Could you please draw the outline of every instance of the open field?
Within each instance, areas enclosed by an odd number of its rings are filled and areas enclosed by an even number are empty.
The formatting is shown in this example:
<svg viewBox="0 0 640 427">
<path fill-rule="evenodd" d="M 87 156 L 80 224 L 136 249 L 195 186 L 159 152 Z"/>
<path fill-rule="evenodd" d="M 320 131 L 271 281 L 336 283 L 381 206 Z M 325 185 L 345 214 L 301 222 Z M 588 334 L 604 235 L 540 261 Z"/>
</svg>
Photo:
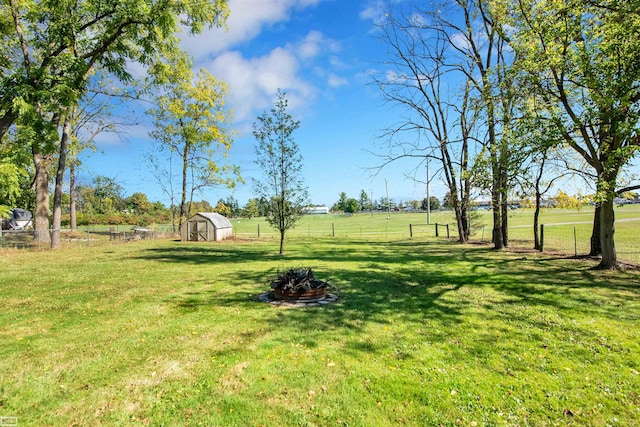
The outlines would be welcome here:
<svg viewBox="0 0 640 427">
<path fill-rule="evenodd" d="M 20 426 L 68 425 L 340 426 L 438 425 L 453 426 L 640 425 L 640 280 L 638 271 L 608 272 L 592 270 L 594 263 L 527 253 L 494 252 L 483 245 L 462 245 L 426 237 L 393 240 L 297 237 L 288 241 L 285 257 L 278 256 L 274 239 L 228 241 L 221 244 L 149 240 L 126 244 L 36 252 L 5 251 L 0 261 L 0 416 L 16 416 Z M 306 265 L 334 285 L 340 300 L 331 306 L 300 309 L 281 309 L 255 301 L 277 269 Z"/>
<path fill-rule="evenodd" d="M 454 214 L 449 211 L 435 211 L 430 214 L 431 226 L 427 226 L 427 214 L 423 212 L 417 213 L 392 212 L 389 218 L 386 212 L 373 214 L 365 213 L 354 215 L 312 215 L 303 217 L 297 227 L 289 232 L 289 236 L 310 237 L 331 237 L 393 240 L 410 238 L 409 224 L 414 224 L 413 235 L 418 238 L 435 236 L 435 223 L 449 224 L 451 237 L 455 238 L 457 234 Z M 588 253 L 593 221 L 593 208 L 585 208 L 579 211 L 559 209 L 542 209 L 539 223 L 545 224 L 545 249 L 573 255 L 583 255 Z M 627 205 L 616 209 L 616 242 L 618 255 L 620 259 L 640 264 L 640 205 Z M 510 211 L 509 220 L 509 232 L 512 245 L 533 248 L 533 209 L 518 209 Z M 241 237 L 257 238 L 259 229 L 261 238 L 276 237 L 278 233 L 270 227 L 262 217 L 252 219 L 233 219 L 234 233 Z M 486 242 L 491 240 L 492 217 L 491 211 L 474 211 L 478 227 L 471 241 Z M 439 230 L 440 237 L 446 236 L 446 229 L 442 226 Z"/>
<path fill-rule="evenodd" d="M 408 239 L 410 235 L 410 224 L 414 224 L 412 236 L 418 238 L 435 237 L 435 223 L 440 224 L 439 231 L 440 237 L 446 237 L 446 227 L 448 223 L 451 238 L 455 238 L 457 234 L 454 215 L 449 211 L 435 211 L 430 214 L 431 225 L 427 225 L 427 214 L 423 212 L 391 212 L 389 218 L 386 212 L 376 213 L 317 215 L 305 215 L 293 230 L 288 231 L 289 237 L 329 237 L 385 241 Z M 545 225 L 545 249 L 569 255 L 584 255 L 588 253 L 592 228 L 593 208 L 585 208 L 581 210 L 542 209 L 540 222 Z M 640 205 L 628 205 L 616 209 L 616 244 L 619 259 L 640 265 Z M 114 227 L 119 237 L 115 240 L 110 240 L 109 226 L 98 226 L 82 227 L 73 234 L 63 233 L 63 247 L 103 245 L 127 241 L 132 235 L 133 225 L 120 225 Z M 509 212 L 509 232 L 511 244 L 516 247 L 533 248 L 533 209 L 517 209 Z M 264 218 L 232 219 L 235 235 L 242 238 L 277 239 L 277 232 L 268 225 Z M 488 242 L 491 238 L 492 219 L 490 211 L 475 211 L 477 228 L 471 240 L 475 242 Z M 28 247 L 35 248 L 31 233 L 4 233 L 0 237 L 0 247 Z M 153 237 L 166 237 L 171 235 L 172 226 L 166 224 L 150 226 L 155 232 Z M 48 245 L 44 244 L 38 249 L 47 249 Z"/>
</svg>

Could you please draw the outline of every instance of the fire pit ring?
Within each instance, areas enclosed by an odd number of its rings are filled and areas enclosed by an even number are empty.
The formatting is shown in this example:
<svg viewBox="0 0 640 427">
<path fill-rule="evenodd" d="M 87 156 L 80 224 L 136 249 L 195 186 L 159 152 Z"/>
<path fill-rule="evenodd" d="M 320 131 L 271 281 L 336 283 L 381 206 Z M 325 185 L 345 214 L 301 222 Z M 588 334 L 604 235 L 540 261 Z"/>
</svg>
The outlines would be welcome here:
<svg viewBox="0 0 640 427">
<path fill-rule="evenodd" d="M 323 298 L 318 299 L 288 299 L 290 300 L 276 298 L 274 290 L 260 294 L 257 298 L 258 301 L 270 304 L 274 306 L 289 308 L 297 308 L 316 307 L 328 305 L 334 303 L 338 300 L 338 296 L 332 293 L 327 292 Z"/>
</svg>

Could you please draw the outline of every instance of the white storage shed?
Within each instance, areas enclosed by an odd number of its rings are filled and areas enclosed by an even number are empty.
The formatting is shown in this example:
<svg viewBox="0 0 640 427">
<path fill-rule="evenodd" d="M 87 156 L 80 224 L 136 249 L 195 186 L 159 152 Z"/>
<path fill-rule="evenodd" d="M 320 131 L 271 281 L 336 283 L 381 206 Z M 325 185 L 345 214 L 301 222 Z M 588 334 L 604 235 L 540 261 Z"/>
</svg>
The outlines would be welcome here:
<svg viewBox="0 0 640 427">
<path fill-rule="evenodd" d="M 181 241 L 220 241 L 233 236 L 232 223 L 225 217 L 217 213 L 200 212 L 189 218 L 183 226 L 181 232 Z"/>
</svg>

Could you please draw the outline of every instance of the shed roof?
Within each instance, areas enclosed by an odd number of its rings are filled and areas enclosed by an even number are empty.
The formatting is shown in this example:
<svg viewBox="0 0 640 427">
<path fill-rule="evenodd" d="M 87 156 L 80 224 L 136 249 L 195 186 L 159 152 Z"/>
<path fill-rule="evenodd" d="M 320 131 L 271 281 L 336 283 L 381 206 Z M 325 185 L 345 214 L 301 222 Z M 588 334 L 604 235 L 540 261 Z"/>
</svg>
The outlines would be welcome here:
<svg viewBox="0 0 640 427">
<path fill-rule="evenodd" d="M 198 215 L 204 217 L 213 223 L 213 224 L 217 229 L 232 228 L 232 224 L 227 218 L 220 214 L 211 212 L 200 212 L 194 215 L 194 216 Z"/>
</svg>

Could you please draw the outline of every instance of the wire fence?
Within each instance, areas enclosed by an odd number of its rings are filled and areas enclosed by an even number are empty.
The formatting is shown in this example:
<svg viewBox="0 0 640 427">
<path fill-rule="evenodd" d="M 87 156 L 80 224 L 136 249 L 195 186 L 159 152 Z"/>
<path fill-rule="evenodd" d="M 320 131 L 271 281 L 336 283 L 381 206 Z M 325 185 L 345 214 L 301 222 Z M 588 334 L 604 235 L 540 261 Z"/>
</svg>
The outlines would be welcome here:
<svg viewBox="0 0 640 427">
<path fill-rule="evenodd" d="M 353 226 L 341 226 L 335 223 L 325 224 L 305 225 L 286 232 L 288 237 L 320 237 L 375 239 L 394 240 L 440 238 L 457 240 L 459 235 L 456 224 L 445 223 L 419 224 L 406 224 L 396 223 Z M 574 224 L 542 224 L 543 251 L 557 253 L 569 256 L 581 256 L 589 254 L 592 229 L 592 223 L 585 222 Z M 616 249 L 619 260 L 640 264 L 640 233 L 634 231 L 635 227 L 627 227 L 616 233 Z M 534 248 L 533 226 L 513 226 L 508 229 L 510 246 L 530 249 Z M 234 231 L 234 235 L 241 238 L 252 238 L 262 239 L 279 237 L 278 232 L 264 224 L 258 223 L 253 230 Z M 484 226 L 475 230 L 470 238 L 471 242 L 490 244 L 492 239 L 492 227 Z"/>
<path fill-rule="evenodd" d="M 102 246 L 112 244 L 120 244 L 143 240 L 175 237 L 171 226 L 144 227 L 121 225 L 117 226 L 92 226 L 80 228 L 75 230 L 67 229 L 60 230 L 60 238 L 61 248 L 84 246 Z M 50 248 L 50 243 L 52 231 L 20 230 L 0 230 L 0 248 L 7 248 L 23 250 L 44 250 Z"/>
<path fill-rule="evenodd" d="M 286 232 L 288 238 L 302 237 L 313 238 L 381 239 L 387 241 L 411 239 L 428 239 L 433 238 L 458 239 L 457 225 L 448 223 L 412 224 L 390 221 L 385 223 L 360 224 L 328 223 L 314 223 L 304 224 Z M 113 245 L 152 239 L 160 239 L 179 238 L 170 224 L 150 227 L 141 227 L 129 225 L 109 226 L 91 226 L 76 230 L 61 230 L 61 247 Z M 570 256 L 580 256 L 589 254 L 592 224 L 588 222 L 571 224 L 542 224 L 543 250 Z M 634 222 L 621 223 L 616 226 L 616 249 L 619 260 L 640 265 L 640 234 L 637 227 L 640 223 L 639 219 Z M 50 247 L 49 239 L 39 239 L 35 231 L 1 230 L 0 235 L 0 247 L 31 250 L 44 250 Z M 234 227 L 234 237 L 246 239 L 275 239 L 279 237 L 279 233 L 265 223 L 257 222 L 245 227 Z M 513 226 L 508 229 L 510 246 L 534 249 L 533 226 Z M 486 226 L 476 229 L 470 239 L 470 242 L 491 243 L 492 231 L 491 227 Z"/>
</svg>

